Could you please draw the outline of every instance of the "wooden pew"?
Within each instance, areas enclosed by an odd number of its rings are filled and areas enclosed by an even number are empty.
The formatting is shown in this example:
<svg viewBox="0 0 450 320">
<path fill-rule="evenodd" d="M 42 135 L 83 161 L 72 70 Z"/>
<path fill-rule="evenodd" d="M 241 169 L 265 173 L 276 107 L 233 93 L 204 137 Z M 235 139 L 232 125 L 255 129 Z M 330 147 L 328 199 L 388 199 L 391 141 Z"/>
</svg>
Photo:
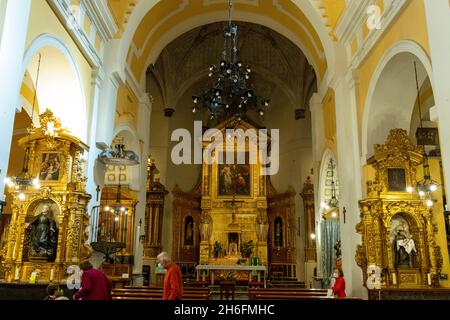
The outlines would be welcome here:
<svg viewBox="0 0 450 320">
<path fill-rule="evenodd" d="M 162 294 L 163 290 L 159 287 L 128 287 L 122 288 L 113 289 L 112 294 L 113 300 L 158 300 L 162 299 Z M 210 300 L 210 293 L 209 288 L 197 288 L 185 287 L 183 289 L 183 293 L 182 300 Z"/>
<path fill-rule="evenodd" d="M 327 296 L 327 290 L 321 289 L 290 288 L 253 288 L 249 290 L 249 299 L 251 300 L 272 299 L 276 300 L 283 299 L 330 299 Z"/>
</svg>

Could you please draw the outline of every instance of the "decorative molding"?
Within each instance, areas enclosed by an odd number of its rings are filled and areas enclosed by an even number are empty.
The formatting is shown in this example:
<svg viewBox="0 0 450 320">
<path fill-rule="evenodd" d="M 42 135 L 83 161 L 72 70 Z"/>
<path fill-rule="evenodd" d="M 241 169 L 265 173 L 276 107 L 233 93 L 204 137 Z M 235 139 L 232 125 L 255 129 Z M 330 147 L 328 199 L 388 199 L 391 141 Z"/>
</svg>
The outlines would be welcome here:
<svg viewBox="0 0 450 320">
<path fill-rule="evenodd" d="M 347 7 L 336 28 L 336 34 L 338 38 L 341 41 L 345 43 L 349 42 L 352 38 L 360 29 L 361 24 L 363 20 L 367 17 L 366 13 L 366 9 L 370 4 L 372 0 L 359 0 L 355 1 L 348 1 Z"/>
<path fill-rule="evenodd" d="M 127 64 L 125 68 L 125 73 L 126 81 L 129 85 L 130 88 L 135 95 L 136 97 L 140 97 L 144 95 L 144 91 L 141 87 L 129 65 Z"/>
<path fill-rule="evenodd" d="M 96 27 L 103 41 L 106 42 L 113 39 L 119 29 L 110 10 L 108 5 L 105 0 L 81 0 L 81 4 L 86 8 L 86 13 Z"/>
<path fill-rule="evenodd" d="M 354 68 L 358 68 L 378 41 L 389 27 L 392 22 L 398 15 L 406 6 L 408 2 L 407 0 L 396 0 L 398 1 L 393 1 L 391 6 L 383 14 L 381 20 L 382 29 L 378 30 L 374 30 L 370 31 L 368 35 L 352 58 L 350 63 L 350 67 Z"/>
<path fill-rule="evenodd" d="M 47 0 L 48 3 L 62 23 L 77 45 L 82 53 L 85 57 L 91 66 L 98 67 L 102 65 L 102 60 L 98 54 L 94 46 L 90 41 L 88 37 L 83 30 L 78 24 L 76 26 L 72 21 L 74 20 L 73 16 L 64 0 Z"/>
</svg>

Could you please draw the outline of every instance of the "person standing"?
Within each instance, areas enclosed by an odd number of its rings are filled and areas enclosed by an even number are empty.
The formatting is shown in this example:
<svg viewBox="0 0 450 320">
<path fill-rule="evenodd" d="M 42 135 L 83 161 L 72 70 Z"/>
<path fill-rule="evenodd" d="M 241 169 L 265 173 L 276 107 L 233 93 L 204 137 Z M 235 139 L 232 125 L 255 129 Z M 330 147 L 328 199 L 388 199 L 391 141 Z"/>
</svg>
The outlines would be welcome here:
<svg viewBox="0 0 450 320">
<path fill-rule="evenodd" d="M 82 299 L 83 300 L 111 300 L 112 283 L 111 282 L 102 271 L 95 269 L 89 261 L 85 261 L 80 263 L 79 267 L 83 271 L 81 281 L 81 289 L 73 295 L 74 300 Z"/>
<path fill-rule="evenodd" d="M 336 280 L 332 288 L 333 294 L 339 298 L 341 298 L 346 297 L 345 288 L 345 282 L 344 275 L 342 269 L 338 269 L 340 270 L 336 270 L 335 273 Z"/>
<path fill-rule="evenodd" d="M 180 300 L 182 296 L 182 275 L 180 269 L 176 263 L 172 262 L 167 252 L 161 252 L 157 257 L 159 264 L 166 269 L 166 274 L 164 279 L 163 290 L 163 300 Z"/>
</svg>

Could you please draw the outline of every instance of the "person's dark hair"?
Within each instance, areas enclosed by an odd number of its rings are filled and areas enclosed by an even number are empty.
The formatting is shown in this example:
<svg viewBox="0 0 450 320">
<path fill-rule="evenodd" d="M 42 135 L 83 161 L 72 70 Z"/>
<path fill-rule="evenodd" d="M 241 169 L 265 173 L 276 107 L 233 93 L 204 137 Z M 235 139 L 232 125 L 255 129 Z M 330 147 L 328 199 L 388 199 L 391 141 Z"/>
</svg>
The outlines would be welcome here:
<svg viewBox="0 0 450 320">
<path fill-rule="evenodd" d="M 50 284 L 48 285 L 46 290 L 48 295 L 51 296 L 55 296 L 59 289 L 59 286 L 56 284 Z"/>
<path fill-rule="evenodd" d="M 82 261 L 79 265 L 80 269 L 84 271 L 88 270 L 93 268 L 93 266 L 90 262 L 90 261 L 85 260 L 87 261 Z"/>
</svg>

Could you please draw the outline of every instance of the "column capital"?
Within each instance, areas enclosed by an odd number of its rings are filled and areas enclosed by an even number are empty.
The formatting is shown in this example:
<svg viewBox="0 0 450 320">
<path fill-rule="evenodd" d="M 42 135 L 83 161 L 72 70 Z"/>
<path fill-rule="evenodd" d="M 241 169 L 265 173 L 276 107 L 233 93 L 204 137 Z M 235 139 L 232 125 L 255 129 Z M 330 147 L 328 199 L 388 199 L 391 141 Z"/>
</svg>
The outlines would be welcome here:
<svg viewBox="0 0 450 320">
<path fill-rule="evenodd" d="M 345 75 L 345 79 L 349 89 L 351 89 L 351 90 L 358 86 L 360 82 L 359 70 L 357 69 L 349 69 L 347 73 Z"/>
<path fill-rule="evenodd" d="M 310 108 L 311 110 L 313 106 L 315 109 L 315 106 L 323 104 L 322 103 L 323 99 L 323 95 L 320 94 L 316 92 L 314 93 L 313 93 L 310 99 Z"/>
<path fill-rule="evenodd" d="M 152 110 L 152 105 L 154 100 L 152 96 L 148 93 L 143 93 L 138 99 L 140 105 L 144 105 L 148 110 L 150 113 Z"/>
<path fill-rule="evenodd" d="M 103 80 L 105 76 L 104 68 L 103 67 L 99 67 L 97 68 L 93 68 L 92 72 L 91 73 L 91 85 L 95 86 L 100 87 L 101 83 Z"/>
</svg>

